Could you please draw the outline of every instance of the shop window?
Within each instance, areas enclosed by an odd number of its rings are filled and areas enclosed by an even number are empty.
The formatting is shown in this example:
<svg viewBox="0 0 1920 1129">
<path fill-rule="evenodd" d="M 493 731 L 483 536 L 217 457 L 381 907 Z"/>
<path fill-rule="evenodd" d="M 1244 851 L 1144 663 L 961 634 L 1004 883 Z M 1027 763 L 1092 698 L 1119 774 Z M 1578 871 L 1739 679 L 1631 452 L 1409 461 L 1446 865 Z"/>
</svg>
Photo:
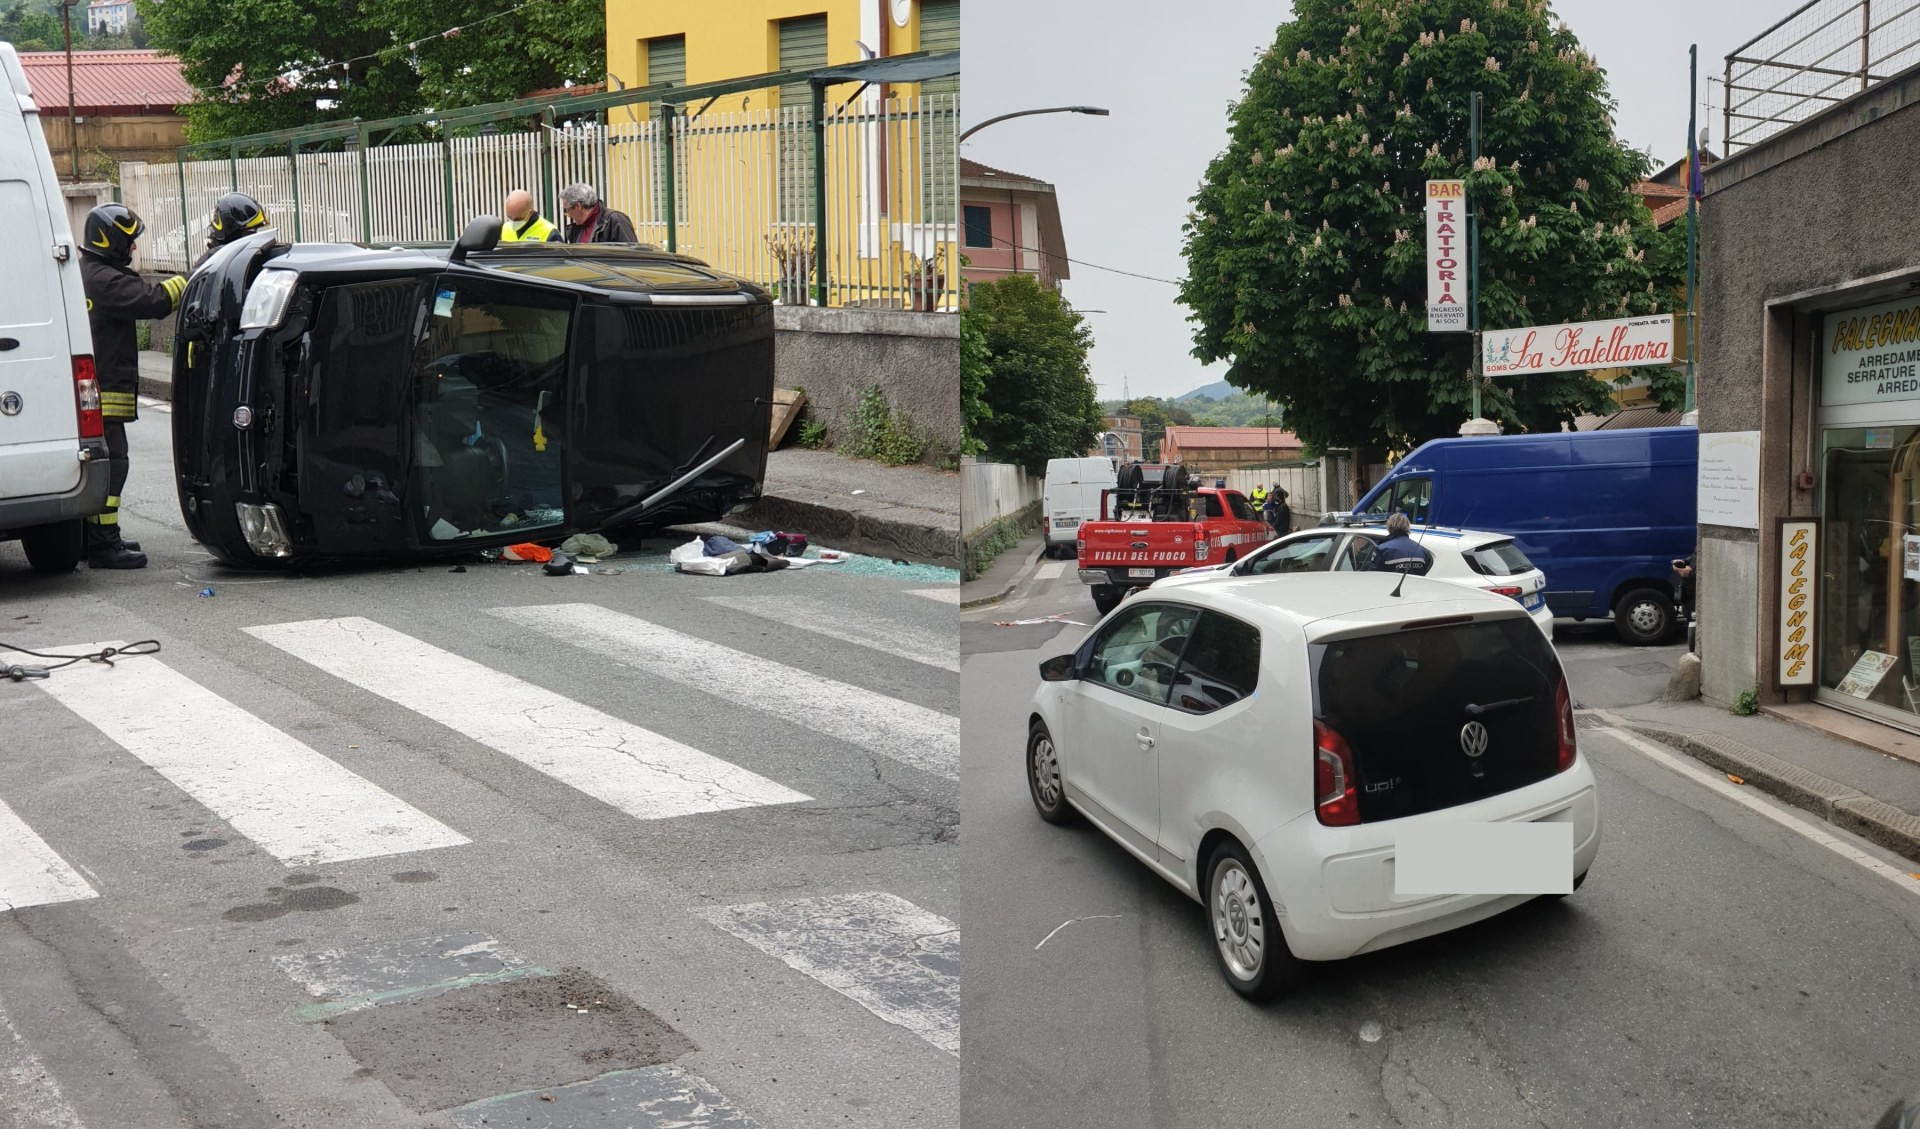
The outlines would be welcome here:
<svg viewBox="0 0 1920 1129">
<path fill-rule="evenodd" d="M 1904 553 L 1908 539 L 1920 540 L 1920 426 L 1880 426 L 1828 430 L 1824 433 L 1822 586 L 1819 625 L 1820 686 L 1840 696 L 1912 713 L 1920 713 L 1920 570 L 1907 570 Z"/>
</svg>

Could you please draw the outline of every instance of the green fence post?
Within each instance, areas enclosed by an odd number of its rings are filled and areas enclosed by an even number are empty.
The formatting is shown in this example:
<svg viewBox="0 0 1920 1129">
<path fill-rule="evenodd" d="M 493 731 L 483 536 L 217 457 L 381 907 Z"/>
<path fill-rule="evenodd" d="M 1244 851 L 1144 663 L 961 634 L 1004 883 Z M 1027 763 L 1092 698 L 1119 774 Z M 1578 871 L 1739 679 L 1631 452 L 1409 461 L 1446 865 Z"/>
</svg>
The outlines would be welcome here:
<svg viewBox="0 0 1920 1129">
<path fill-rule="evenodd" d="M 298 141 L 290 141 L 288 145 L 288 155 L 290 166 L 292 189 L 292 200 L 294 212 L 294 242 L 302 241 L 302 228 L 299 167 L 297 162 L 298 152 Z"/>
<path fill-rule="evenodd" d="M 667 251 L 677 253 L 677 226 L 676 159 L 674 147 L 674 128 L 675 112 L 672 103 L 661 102 L 660 107 L 661 144 L 663 145 L 663 163 L 665 183 L 666 231 Z"/>
<path fill-rule="evenodd" d="M 818 305 L 825 308 L 828 304 L 826 193 L 826 173 L 824 131 L 825 85 L 817 81 L 810 83 L 813 139 L 814 207 L 814 258 L 816 271 L 815 296 Z"/>
<path fill-rule="evenodd" d="M 443 164 L 444 204 L 445 224 L 448 240 L 456 239 L 455 229 L 454 188 L 450 139 L 443 133 L 441 143 Z"/>
<path fill-rule="evenodd" d="M 183 232 L 183 255 L 186 263 L 190 265 L 194 259 L 191 246 L 191 220 L 189 210 L 185 152 L 184 146 L 176 155 L 180 186 L 180 202 Z"/>
<path fill-rule="evenodd" d="M 372 243 L 372 227 L 369 156 L 370 144 L 370 132 L 366 124 L 360 119 L 356 118 L 357 131 L 360 159 L 360 190 L 362 213 L 362 241 L 368 243 Z"/>
<path fill-rule="evenodd" d="M 551 105 L 542 109 L 539 119 L 539 127 L 541 131 L 541 165 L 542 189 L 540 206 L 544 215 L 559 215 L 555 209 L 556 199 L 553 124 L 555 112 Z"/>
</svg>

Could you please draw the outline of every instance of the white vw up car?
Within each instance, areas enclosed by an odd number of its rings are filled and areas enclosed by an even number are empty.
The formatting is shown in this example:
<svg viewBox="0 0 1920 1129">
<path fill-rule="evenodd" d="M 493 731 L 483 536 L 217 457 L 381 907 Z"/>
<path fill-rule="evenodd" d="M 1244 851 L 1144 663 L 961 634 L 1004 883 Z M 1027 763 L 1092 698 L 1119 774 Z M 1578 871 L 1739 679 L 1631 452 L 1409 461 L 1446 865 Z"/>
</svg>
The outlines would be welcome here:
<svg viewBox="0 0 1920 1129">
<path fill-rule="evenodd" d="M 75 567 L 83 552 L 83 519 L 104 510 L 109 469 L 76 243 L 27 79 L 11 44 L 0 43 L 0 210 L 14 228 L 0 241 L 0 540 L 19 538 L 34 570 L 63 573 Z"/>
<path fill-rule="evenodd" d="M 1048 660 L 1031 705 L 1026 765 L 1031 797 L 1042 818 L 1058 824 L 1079 813 L 1167 881 L 1205 905 L 1222 971 L 1234 989 L 1257 1000 L 1280 992 L 1304 961 L 1339 959 L 1441 933 L 1497 914 L 1540 894 L 1405 894 L 1395 876 L 1401 839 L 1458 825 L 1569 823 L 1568 889 L 1578 888 L 1598 854 L 1600 824 L 1594 773 L 1579 752 L 1566 678 L 1552 647 L 1514 600 L 1426 578 L 1384 573 L 1317 573 L 1281 582 L 1234 578 L 1138 594 L 1102 621 L 1075 652 Z"/>
</svg>

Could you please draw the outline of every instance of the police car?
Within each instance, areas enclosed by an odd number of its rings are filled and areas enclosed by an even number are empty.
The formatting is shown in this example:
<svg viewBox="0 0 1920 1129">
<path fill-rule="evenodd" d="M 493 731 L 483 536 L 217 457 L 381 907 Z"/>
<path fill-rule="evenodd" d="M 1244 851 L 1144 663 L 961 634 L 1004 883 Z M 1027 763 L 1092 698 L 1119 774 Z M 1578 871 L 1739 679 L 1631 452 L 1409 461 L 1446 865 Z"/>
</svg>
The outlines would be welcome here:
<svg viewBox="0 0 1920 1129">
<path fill-rule="evenodd" d="M 1496 533 L 1415 526 L 1411 536 L 1434 557 L 1428 577 L 1473 587 L 1517 600 L 1550 641 L 1553 636 L 1553 616 L 1543 594 L 1547 579 L 1510 537 Z M 1204 582 L 1223 576 L 1245 577 L 1316 572 L 1370 571 L 1378 544 L 1388 537 L 1384 524 L 1333 524 L 1300 531 L 1271 542 L 1233 563 L 1186 570 L 1160 580 L 1150 587 L 1155 590 Z"/>
</svg>

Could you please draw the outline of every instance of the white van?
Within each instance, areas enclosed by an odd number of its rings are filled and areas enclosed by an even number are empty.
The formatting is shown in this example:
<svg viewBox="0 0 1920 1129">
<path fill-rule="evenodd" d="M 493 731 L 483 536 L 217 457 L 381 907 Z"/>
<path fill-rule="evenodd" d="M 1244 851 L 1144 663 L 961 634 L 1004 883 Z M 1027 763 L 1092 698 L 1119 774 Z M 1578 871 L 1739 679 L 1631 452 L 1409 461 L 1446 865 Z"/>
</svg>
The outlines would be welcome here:
<svg viewBox="0 0 1920 1129">
<path fill-rule="evenodd" d="M 71 571 L 83 554 L 83 518 L 104 512 L 109 470 L 77 245 L 34 101 L 13 46 L 0 42 L 0 189 L 0 211 L 16 229 L 0 242 L 0 540 L 19 539 L 34 570 L 49 572 Z"/>
<path fill-rule="evenodd" d="M 1079 528 L 1083 521 L 1096 520 L 1100 517 L 1101 491 L 1116 488 L 1117 478 L 1114 463 L 1107 457 L 1054 458 L 1048 461 L 1043 498 L 1043 524 L 1046 540 L 1046 551 L 1049 556 L 1073 557 Z"/>
</svg>

